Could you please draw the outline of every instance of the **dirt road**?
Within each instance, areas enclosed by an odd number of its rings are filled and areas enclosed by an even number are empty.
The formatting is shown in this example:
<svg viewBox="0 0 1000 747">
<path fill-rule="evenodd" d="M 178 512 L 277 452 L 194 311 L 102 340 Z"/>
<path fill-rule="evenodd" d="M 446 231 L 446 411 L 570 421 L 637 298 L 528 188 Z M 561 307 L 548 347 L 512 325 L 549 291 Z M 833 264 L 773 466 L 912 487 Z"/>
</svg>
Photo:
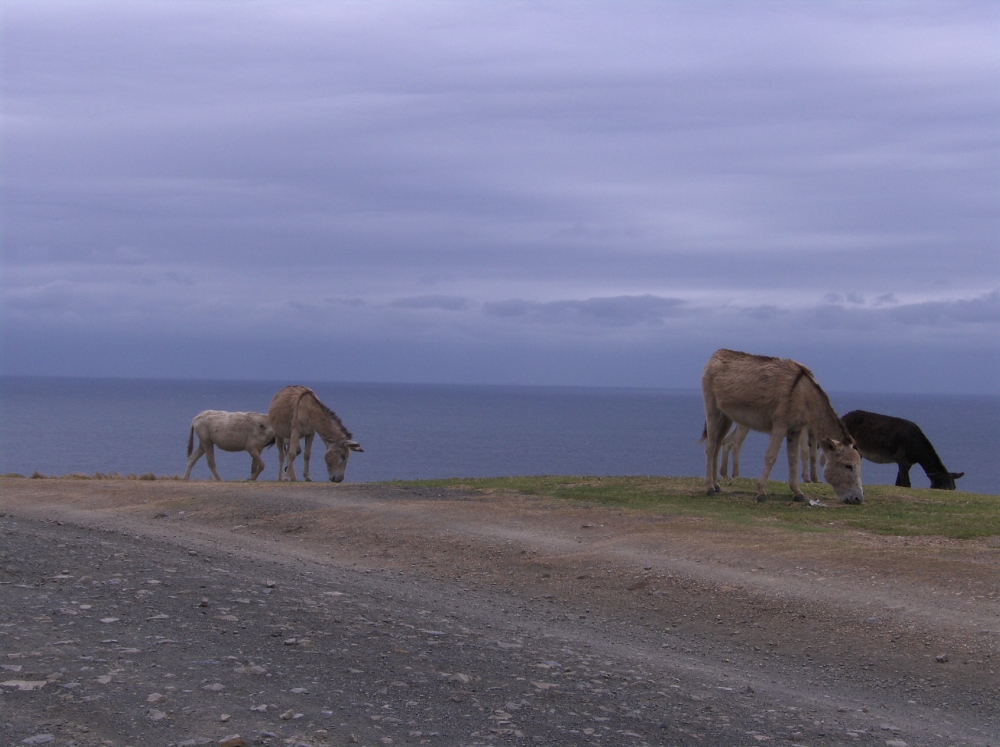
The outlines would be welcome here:
<svg viewBox="0 0 1000 747">
<path fill-rule="evenodd" d="M 798 532 L 761 525 L 726 528 L 695 519 L 574 505 L 509 494 L 409 490 L 392 486 L 4 479 L 0 483 L 0 743 L 71 745 L 303 744 L 308 745 L 754 745 L 759 744 L 1000 745 L 1000 542 L 884 538 L 861 534 Z"/>
</svg>

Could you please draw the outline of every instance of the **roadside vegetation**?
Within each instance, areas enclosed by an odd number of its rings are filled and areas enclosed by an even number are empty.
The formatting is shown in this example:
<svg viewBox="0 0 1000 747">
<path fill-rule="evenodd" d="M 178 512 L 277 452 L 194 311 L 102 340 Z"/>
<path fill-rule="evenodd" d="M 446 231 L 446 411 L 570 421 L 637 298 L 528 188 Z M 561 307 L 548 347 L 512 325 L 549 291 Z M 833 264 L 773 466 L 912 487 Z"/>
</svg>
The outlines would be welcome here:
<svg viewBox="0 0 1000 747">
<path fill-rule="evenodd" d="M 841 504 L 829 486 L 824 484 L 801 484 L 807 503 L 794 503 L 786 482 L 769 482 L 769 500 L 765 503 L 756 503 L 756 479 L 731 479 L 723 481 L 723 494 L 712 497 L 705 496 L 702 478 L 649 477 L 645 476 L 621 477 L 541 476 L 482 479 L 457 479 L 392 483 L 415 488 L 457 488 L 486 491 L 500 490 L 569 501 L 577 501 L 644 511 L 704 518 L 726 523 L 752 523 L 761 521 L 802 531 L 840 531 L 848 529 L 895 536 L 933 535 L 957 539 L 967 539 L 1000 536 L 1000 496 L 953 491 L 901 488 L 883 485 L 865 485 L 865 503 L 859 506 Z"/>
<path fill-rule="evenodd" d="M 939 536 L 953 539 L 1000 538 L 1000 496 L 954 491 L 907 488 L 870 484 L 865 486 L 865 501 L 861 506 L 841 504 L 828 484 L 801 484 L 807 502 L 794 503 L 786 482 L 769 482 L 767 503 L 756 503 L 756 478 L 723 479 L 721 496 L 705 496 L 702 478 L 637 476 L 619 477 L 541 476 L 474 479 L 460 478 L 441 480 L 383 482 L 387 487 L 420 490 L 451 490 L 487 493 L 499 491 L 652 513 L 667 516 L 683 516 L 724 525 L 751 525 L 761 522 L 799 532 L 832 532 L 855 530 L 890 536 Z M 36 473 L 31 478 L 60 480 L 179 481 L 177 476 L 101 474 L 72 474 L 53 478 Z M 312 490 L 327 490 L 331 486 L 326 481 L 311 483 L 276 482 L 255 483 L 292 490 L 310 485 Z M 21 475 L 4 474 L 0 478 L 25 478 Z M 230 486 L 244 481 L 221 483 Z"/>
</svg>

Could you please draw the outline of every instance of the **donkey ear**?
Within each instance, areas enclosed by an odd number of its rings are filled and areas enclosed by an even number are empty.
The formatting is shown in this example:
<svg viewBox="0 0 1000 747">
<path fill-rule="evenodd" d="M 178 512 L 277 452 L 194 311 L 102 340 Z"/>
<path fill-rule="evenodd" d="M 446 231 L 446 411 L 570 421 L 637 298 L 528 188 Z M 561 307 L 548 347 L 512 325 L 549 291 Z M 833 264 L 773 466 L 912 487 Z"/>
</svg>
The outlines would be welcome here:
<svg viewBox="0 0 1000 747">
<path fill-rule="evenodd" d="M 344 444 L 352 451 L 363 452 L 363 450 L 358 442 L 354 441 L 348 441 Z"/>
<path fill-rule="evenodd" d="M 961 472 L 957 473 L 950 473 L 951 478 L 956 480 L 964 476 L 965 472 Z"/>
<path fill-rule="evenodd" d="M 836 451 L 840 449 L 842 445 L 840 442 L 830 438 L 825 438 L 820 442 L 820 446 L 827 451 Z"/>
</svg>

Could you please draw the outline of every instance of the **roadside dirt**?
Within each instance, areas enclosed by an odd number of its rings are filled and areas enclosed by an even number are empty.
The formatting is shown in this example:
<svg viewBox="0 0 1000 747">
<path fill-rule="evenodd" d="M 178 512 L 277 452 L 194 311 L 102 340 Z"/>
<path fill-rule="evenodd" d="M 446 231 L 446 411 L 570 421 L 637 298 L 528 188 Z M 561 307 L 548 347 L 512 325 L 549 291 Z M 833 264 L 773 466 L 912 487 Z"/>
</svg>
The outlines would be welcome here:
<svg viewBox="0 0 1000 747">
<path fill-rule="evenodd" d="M 759 744 L 1000 745 L 1000 541 L 957 541 L 794 531 L 761 524 L 727 528 L 706 521 L 550 501 L 513 494 L 359 485 L 0 479 L 0 743 L 104 745 L 299 744 L 312 745 L 455 744 L 744 745 Z"/>
</svg>

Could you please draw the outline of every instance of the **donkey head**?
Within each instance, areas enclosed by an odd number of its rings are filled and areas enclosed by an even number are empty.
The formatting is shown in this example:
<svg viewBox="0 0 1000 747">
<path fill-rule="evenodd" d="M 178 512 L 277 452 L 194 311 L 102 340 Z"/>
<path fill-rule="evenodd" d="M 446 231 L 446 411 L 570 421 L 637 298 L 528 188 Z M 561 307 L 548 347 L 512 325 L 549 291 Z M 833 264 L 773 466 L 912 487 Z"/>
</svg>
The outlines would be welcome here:
<svg viewBox="0 0 1000 747">
<path fill-rule="evenodd" d="M 861 454 L 850 444 L 828 438 L 822 440 L 820 444 L 824 458 L 823 462 L 824 478 L 833 488 L 835 492 L 843 503 L 852 504 L 862 504 L 864 496 L 861 478 Z"/>
<path fill-rule="evenodd" d="M 352 451 L 364 452 L 358 442 L 344 439 L 330 442 L 327 446 L 327 450 L 324 457 L 330 481 L 337 483 L 342 482 L 344 478 L 348 459 Z"/>
<path fill-rule="evenodd" d="M 956 490 L 956 480 L 964 476 L 964 472 L 957 473 L 949 472 L 941 472 L 939 473 L 927 473 L 931 481 L 930 489 Z"/>
</svg>

